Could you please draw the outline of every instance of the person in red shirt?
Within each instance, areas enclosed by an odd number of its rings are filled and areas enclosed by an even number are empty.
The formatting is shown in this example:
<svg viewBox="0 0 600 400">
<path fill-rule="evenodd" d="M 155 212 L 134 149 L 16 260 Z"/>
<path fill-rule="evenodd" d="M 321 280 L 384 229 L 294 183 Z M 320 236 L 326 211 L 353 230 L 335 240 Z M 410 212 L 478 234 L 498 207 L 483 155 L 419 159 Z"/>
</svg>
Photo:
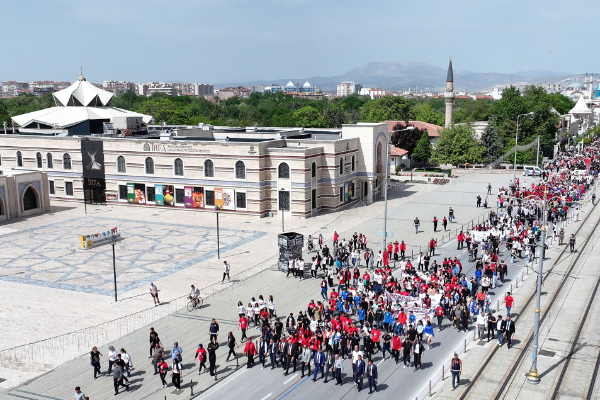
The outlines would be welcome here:
<svg viewBox="0 0 600 400">
<path fill-rule="evenodd" d="M 339 236 L 337 232 L 335 230 L 334 232 L 333 238 L 334 246 L 338 243 Z"/>
<path fill-rule="evenodd" d="M 257 353 L 256 348 L 253 342 L 251 337 L 249 337 L 244 349 L 244 354 L 248 357 L 247 368 L 250 368 L 254 363 L 254 357 Z"/>
<path fill-rule="evenodd" d="M 438 322 L 438 330 L 441 331 L 442 329 L 442 325 L 444 313 L 444 309 L 442 305 L 440 303 L 436 309 L 436 314 Z"/>
<path fill-rule="evenodd" d="M 399 245 L 398 241 L 394 242 L 394 260 L 397 261 L 398 261 Z"/>
<path fill-rule="evenodd" d="M 245 339 L 247 339 L 246 332 L 246 330 L 248 326 L 248 320 L 246 316 L 244 314 L 239 320 L 238 330 L 240 330 L 241 328 L 242 333 L 241 342 L 244 342 Z"/>
<path fill-rule="evenodd" d="M 398 364 L 399 360 L 400 351 L 402 347 L 402 341 L 400 337 L 395 332 L 392 341 L 392 353 L 395 359 L 396 364 Z"/>
<path fill-rule="evenodd" d="M 203 366 L 205 371 L 206 371 L 206 364 L 205 364 L 207 360 L 207 353 L 206 349 L 204 349 L 202 344 L 199 344 L 196 353 L 195 358 L 198 358 L 200 364 L 198 373 L 200 374 L 202 371 Z M 167 370 L 168 366 L 164 369 Z"/>
<path fill-rule="evenodd" d="M 407 319 L 407 314 L 405 313 L 403 308 L 401 308 L 397 318 L 398 318 L 398 321 L 405 327 Z"/>
<path fill-rule="evenodd" d="M 510 311 L 514 304 L 514 300 L 510 293 L 511 292 L 507 292 L 507 296 L 505 298 L 506 307 L 507 311 L 507 316 L 510 316 Z"/>
<path fill-rule="evenodd" d="M 405 256 L 406 249 L 406 245 L 403 240 L 402 242 L 401 240 L 400 247 L 400 253 L 402 258 L 406 257 Z"/>
<path fill-rule="evenodd" d="M 381 331 L 375 325 L 375 327 L 371 332 L 371 337 L 374 344 L 375 345 L 377 346 L 378 350 L 382 351 L 381 350 L 380 339 L 381 335 Z"/>
</svg>

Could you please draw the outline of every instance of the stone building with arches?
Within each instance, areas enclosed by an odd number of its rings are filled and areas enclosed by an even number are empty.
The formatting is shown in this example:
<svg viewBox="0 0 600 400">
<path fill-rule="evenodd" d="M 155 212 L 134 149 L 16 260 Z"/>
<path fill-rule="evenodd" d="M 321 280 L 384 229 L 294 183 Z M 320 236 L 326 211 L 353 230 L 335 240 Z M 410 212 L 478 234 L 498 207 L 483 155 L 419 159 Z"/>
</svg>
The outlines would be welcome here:
<svg viewBox="0 0 600 400">
<path fill-rule="evenodd" d="M 39 171 L 29 171 L 14 169 L 0 167 L 0 221 L 39 214 L 50 210 L 50 201 L 48 191 L 48 177 L 46 173 Z"/>
<path fill-rule="evenodd" d="M 307 218 L 323 212 L 336 212 L 364 199 L 372 202 L 374 189 L 380 185 L 385 174 L 386 150 L 390 136 L 387 124 L 360 123 L 353 125 L 345 125 L 340 129 L 264 128 L 215 128 L 198 137 L 190 134 L 193 129 L 185 127 L 153 135 L 126 137 L 84 136 L 56 136 L 25 134 L 0 136 L 0 165 L 22 171 L 44 172 L 48 176 L 42 185 L 50 200 L 81 201 L 144 207 L 173 207 L 188 211 L 213 212 L 217 206 L 223 212 L 241 213 L 261 217 L 277 215 L 283 212 L 285 217 Z"/>
</svg>

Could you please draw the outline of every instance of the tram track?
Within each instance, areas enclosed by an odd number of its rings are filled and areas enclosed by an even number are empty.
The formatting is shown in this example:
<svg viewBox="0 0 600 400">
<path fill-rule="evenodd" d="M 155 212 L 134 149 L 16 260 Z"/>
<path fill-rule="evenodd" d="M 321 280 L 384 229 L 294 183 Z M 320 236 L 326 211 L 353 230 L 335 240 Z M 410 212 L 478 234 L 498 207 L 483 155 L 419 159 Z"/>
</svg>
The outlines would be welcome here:
<svg viewBox="0 0 600 400">
<path fill-rule="evenodd" d="M 561 274 L 562 278 L 550 300 L 545 308 L 545 312 L 540 317 L 540 326 L 550 314 L 557 300 L 565 287 L 568 280 L 572 278 L 572 274 L 584 252 L 594 235 L 590 234 L 574 255 L 565 273 Z M 533 329 L 531 330 L 527 337 L 516 358 L 509 369 L 505 374 L 501 382 L 497 385 L 498 389 L 489 397 L 497 400 L 503 398 L 506 391 L 515 374 L 520 367 L 526 354 L 531 347 L 534 337 Z M 473 375 L 469 384 L 460 395 L 459 399 L 464 399 L 468 398 L 487 368 L 491 366 L 500 348 L 499 346 L 494 346 L 489 355 L 487 356 L 482 364 Z M 551 266 L 544 274 L 542 278 L 543 284 L 553 272 L 558 265 L 572 255 L 570 252 L 566 257 L 565 254 L 569 246 L 565 246 Z M 515 322 L 519 320 L 520 315 L 531 306 L 533 306 L 536 295 L 535 289 L 524 303 L 521 313 L 515 318 Z M 586 317 L 591 307 L 595 295 L 600 285 L 600 275 L 595 283 L 593 295 L 588 299 L 585 311 Z M 591 210 L 576 231 L 574 236 L 577 236 L 592 214 Z M 578 340 L 574 340 L 569 356 L 573 354 Z M 595 223 L 591 232 L 594 232 L 600 225 L 600 218 Z M 600 355 L 596 362 L 596 373 L 600 368 Z M 589 396 L 593 391 L 593 385 L 588 391 Z M 581 324 L 586 320 L 583 317 Z"/>
</svg>

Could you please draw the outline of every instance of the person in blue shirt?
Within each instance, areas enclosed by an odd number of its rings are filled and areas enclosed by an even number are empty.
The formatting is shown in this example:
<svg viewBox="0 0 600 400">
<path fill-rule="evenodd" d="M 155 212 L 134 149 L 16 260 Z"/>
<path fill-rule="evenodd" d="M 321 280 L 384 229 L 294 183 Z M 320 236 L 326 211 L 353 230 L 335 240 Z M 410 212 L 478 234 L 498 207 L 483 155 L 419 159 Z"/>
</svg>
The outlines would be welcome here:
<svg viewBox="0 0 600 400">
<path fill-rule="evenodd" d="M 349 293 L 349 292 L 345 289 L 344 289 L 341 294 L 342 299 L 345 303 L 347 298 L 348 297 Z"/>
<path fill-rule="evenodd" d="M 384 315 L 384 324 L 385 330 L 389 332 L 391 330 L 393 323 L 393 315 L 390 311 L 386 311 Z"/>
<path fill-rule="evenodd" d="M 404 329 L 402 324 L 397 320 L 395 320 L 393 327 L 393 331 L 398 335 L 404 335 Z"/>
<path fill-rule="evenodd" d="M 361 325 L 361 330 L 364 326 L 365 310 L 361 308 L 359 308 L 358 311 L 359 321 Z"/>
<path fill-rule="evenodd" d="M 427 321 L 427 323 L 424 329 L 423 333 L 427 341 L 427 350 L 430 350 L 430 346 L 431 338 L 435 336 L 433 330 L 433 328 L 430 321 Z"/>
<path fill-rule="evenodd" d="M 358 295 L 354 296 L 354 304 L 356 305 L 360 304 L 361 300 L 362 300 L 361 296 L 357 294 Z"/>
<path fill-rule="evenodd" d="M 335 266 L 337 271 L 339 271 L 341 269 L 342 265 L 341 261 L 337 258 L 336 257 Z"/>
<path fill-rule="evenodd" d="M 476 281 L 477 279 L 477 284 L 479 285 L 481 280 L 482 274 L 482 273 L 481 269 L 476 269 L 475 273 Z"/>
<path fill-rule="evenodd" d="M 416 318 L 413 312 L 414 311 L 410 311 L 408 318 L 410 324 L 413 324 L 411 325 L 416 326 Z"/>
<path fill-rule="evenodd" d="M 337 304 L 338 309 L 340 312 L 344 310 L 344 308 L 342 300 L 339 298 L 338 297 Z"/>
</svg>

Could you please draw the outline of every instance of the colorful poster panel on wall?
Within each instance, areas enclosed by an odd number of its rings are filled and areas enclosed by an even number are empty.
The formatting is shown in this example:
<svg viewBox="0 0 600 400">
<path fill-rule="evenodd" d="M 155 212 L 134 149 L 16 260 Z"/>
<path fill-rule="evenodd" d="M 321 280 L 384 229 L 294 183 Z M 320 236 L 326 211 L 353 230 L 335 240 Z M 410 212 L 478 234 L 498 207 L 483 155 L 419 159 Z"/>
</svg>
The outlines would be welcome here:
<svg viewBox="0 0 600 400">
<path fill-rule="evenodd" d="M 223 208 L 224 203 L 223 202 L 223 198 L 224 192 L 223 194 L 223 189 L 217 188 L 215 188 L 214 191 L 214 201 L 215 207 Z"/>
<path fill-rule="evenodd" d="M 344 198 L 345 202 L 348 202 L 349 200 L 349 184 L 347 181 L 344 185 Z"/>
<path fill-rule="evenodd" d="M 161 205 L 174 206 L 174 197 L 175 191 L 174 186 L 170 185 L 155 185 L 155 205 Z"/>
<path fill-rule="evenodd" d="M 139 184 L 127 183 L 128 195 L 128 203 L 145 204 L 146 200 L 145 185 L 144 184 Z"/>
<path fill-rule="evenodd" d="M 232 189 L 223 189 L 223 208 L 227 210 L 235 210 L 235 191 Z"/>
<path fill-rule="evenodd" d="M 185 186 L 184 189 L 184 195 L 185 207 L 190 208 L 205 208 L 204 197 L 204 187 L 193 187 Z"/>
</svg>

